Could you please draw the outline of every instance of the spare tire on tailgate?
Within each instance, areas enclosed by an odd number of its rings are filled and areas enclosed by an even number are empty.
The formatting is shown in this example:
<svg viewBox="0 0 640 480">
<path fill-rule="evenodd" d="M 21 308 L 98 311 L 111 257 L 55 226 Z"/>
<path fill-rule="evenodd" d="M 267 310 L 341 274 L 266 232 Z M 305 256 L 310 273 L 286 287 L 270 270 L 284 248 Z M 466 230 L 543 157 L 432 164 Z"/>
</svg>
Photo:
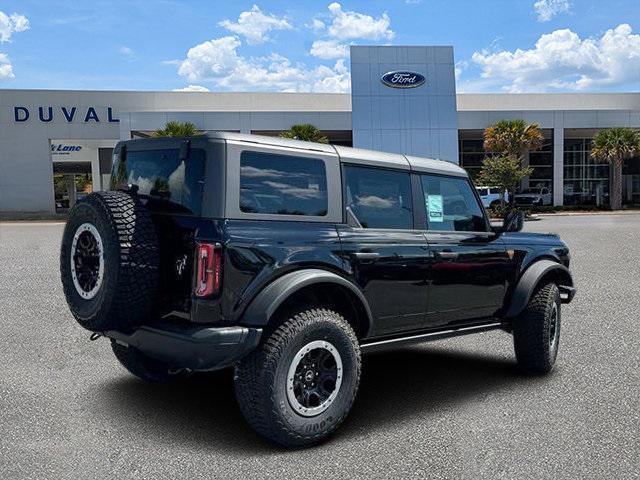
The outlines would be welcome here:
<svg viewBox="0 0 640 480">
<path fill-rule="evenodd" d="M 152 311 L 158 284 L 159 250 L 157 237 L 149 212 L 136 196 L 123 192 L 93 192 L 72 208 L 63 235 L 60 258 L 63 289 L 71 312 L 81 326 L 92 331 L 127 330 L 137 326 L 149 318 Z"/>
</svg>

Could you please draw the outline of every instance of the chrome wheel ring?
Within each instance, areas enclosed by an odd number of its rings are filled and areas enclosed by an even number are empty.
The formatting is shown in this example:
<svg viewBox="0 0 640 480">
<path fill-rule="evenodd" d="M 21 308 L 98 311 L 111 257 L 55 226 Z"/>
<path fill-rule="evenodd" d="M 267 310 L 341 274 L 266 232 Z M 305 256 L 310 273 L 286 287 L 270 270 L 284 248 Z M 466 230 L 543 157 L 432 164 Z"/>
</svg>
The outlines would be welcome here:
<svg viewBox="0 0 640 480">
<path fill-rule="evenodd" d="M 340 354 L 334 345 L 324 340 L 318 340 L 309 343 L 300 349 L 294 357 L 288 369 L 286 387 L 288 401 L 292 408 L 300 415 L 306 417 L 316 416 L 326 411 L 335 400 L 340 390 L 343 374 L 343 366 Z"/>
<path fill-rule="evenodd" d="M 103 243 L 100 235 L 95 226 L 89 223 L 84 223 L 78 227 L 74 235 L 71 247 L 70 263 L 72 280 L 77 293 L 85 300 L 89 300 L 95 297 L 99 290 L 103 281 L 104 273 L 104 252 Z"/>
</svg>

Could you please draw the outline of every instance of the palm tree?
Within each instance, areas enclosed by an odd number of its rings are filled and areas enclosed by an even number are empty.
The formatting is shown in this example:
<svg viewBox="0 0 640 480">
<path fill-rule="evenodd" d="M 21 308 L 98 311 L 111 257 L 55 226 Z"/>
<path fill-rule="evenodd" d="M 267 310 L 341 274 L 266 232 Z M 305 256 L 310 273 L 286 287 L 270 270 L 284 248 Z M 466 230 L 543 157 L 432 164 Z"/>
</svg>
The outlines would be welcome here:
<svg viewBox="0 0 640 480">
<path fill-rule="evenodd" d="M 623 180 L 622 170 L 624 161 L 633 157 L 640 156 L 640 132 L 629 128 L 621 127 L 617 127 L 599 131 L 593 139 L 591 149 L 591 157 L 599 161 L 609 163 L 612 167 L 611 192 L 610 205 L 613 210 L 617 210 L 621 208 L 622 204 L 622 190 Z"/>
<path fill-rule="evenodd" d="M 521 160 L 530 151 L 538 150 L 542 145 L 544 138 L 542 133 L 537 123 L 527 124 L 523 119 L 517 119 L 513 120 L 502 120 L 484 130 L 484 149 L 488 152 L 494 152 L 503 155 L 512 156 Z"/>
<path fill-rule="evenodd" d="M 193 123 L 187 122 L 170 121 L 166 123 L 164 128 L 155 131 L 152 135 L 154 137 L 188 137 L 202 135 L 202 132 L 198 131 Z"/>
<path fill-rule="evenodd" d="M 323 135 L 319 129 L 313 125 L 309 124 L 299 124 L 291 126 L 290 130 L 282 131 L 280 137 L 319 143 L 329 143 L 327 137 Z"/>
</svg>

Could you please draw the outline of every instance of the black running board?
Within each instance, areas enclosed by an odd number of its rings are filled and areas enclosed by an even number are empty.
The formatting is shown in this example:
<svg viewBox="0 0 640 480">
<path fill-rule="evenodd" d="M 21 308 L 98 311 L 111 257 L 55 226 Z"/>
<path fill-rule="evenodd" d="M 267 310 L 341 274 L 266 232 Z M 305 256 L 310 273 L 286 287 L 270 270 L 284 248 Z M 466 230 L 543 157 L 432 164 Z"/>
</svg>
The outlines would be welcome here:
<svg viewBox="0 0 640 480">
<path fill-rule="evenodd" d="M 494 322 L 490 323 L 470 326 L 462 326 L 458 328 L 452 328 L 445 330 L 435 331 L 403 337 L 389 339 L 376 341 L 364 342 L 360 347 L 363 352 L 369 352 L 416 344 L 424 342 L 481 332 L 500 329 L 504 329 L 507 325 L 502 322 Z"/>
</svg>

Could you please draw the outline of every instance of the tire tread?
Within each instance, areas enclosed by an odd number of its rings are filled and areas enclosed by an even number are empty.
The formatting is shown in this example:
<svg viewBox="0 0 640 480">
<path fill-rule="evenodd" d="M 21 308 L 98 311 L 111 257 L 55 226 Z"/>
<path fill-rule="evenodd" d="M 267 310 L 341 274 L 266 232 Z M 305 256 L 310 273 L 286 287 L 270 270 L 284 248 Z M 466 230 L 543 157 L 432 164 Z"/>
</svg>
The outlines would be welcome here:
<svg viewBox="0 0 640 480">
<path fill-rule="evenodd" d="M 310 435 L 302 435 L 292 429 L 281 417 L 274 402 L 268 401 L 274 396 L 276 368 L 288 343 L 306 326 L 319 319 L 333 323 L 347 335 L 352 345 L 358 346 L 357 337 L 348 322 L 340 315 L 334 311 L 322 308 L 312 308 L 295 314 L 275 328 L 260 348 L 241 361 L 237 367 L 235 377 L 236 397 L 242 413 L 249 424 L 257 433 L 284 446 L 291 447 L 307 446 L 317 443 L 332 433 L 344 419 L 355 399 L 360 378 L 361 360 L 358 347 L 356 350 L 357 363 L 355 385 L 351 397 L 346 401 L 349 407 L 342 412 L 330 429 Z"/>
</svg>

